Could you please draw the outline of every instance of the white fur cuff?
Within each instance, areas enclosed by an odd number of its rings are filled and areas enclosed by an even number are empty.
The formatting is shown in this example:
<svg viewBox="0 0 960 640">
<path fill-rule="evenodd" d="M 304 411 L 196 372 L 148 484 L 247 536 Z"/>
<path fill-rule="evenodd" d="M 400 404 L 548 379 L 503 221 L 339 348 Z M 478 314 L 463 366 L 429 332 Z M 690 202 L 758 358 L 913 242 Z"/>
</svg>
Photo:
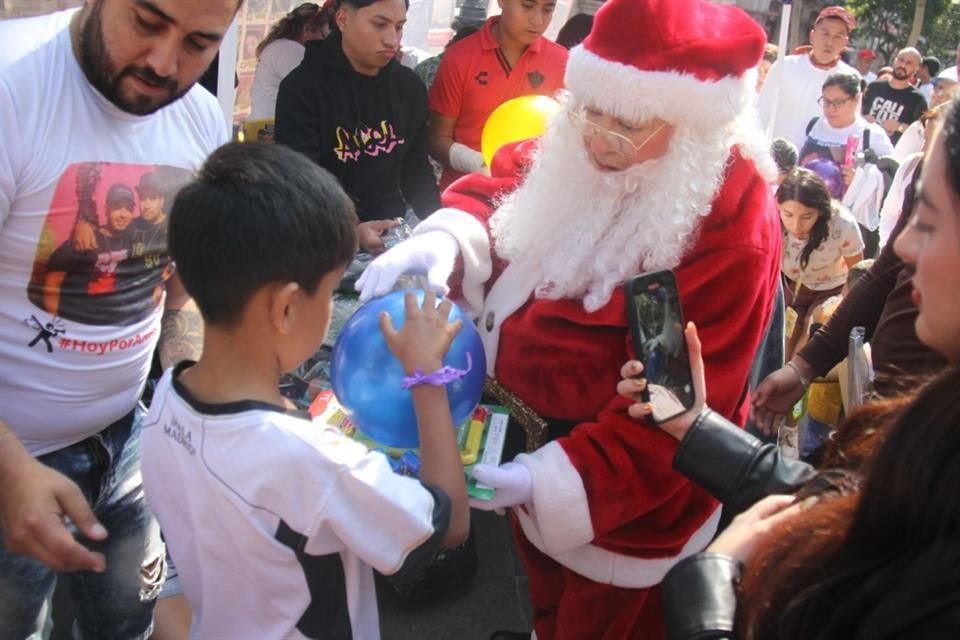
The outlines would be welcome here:
<svg viewBox="0 0 960 640">
<path fill-rule="evenodd" d="M 537 529 L 545 552 L 552 555 L 589 543 L 594 537 L 587 497 L 580 474 L 572 464 L 563 448 L 555 442 L 551 442 L 532 454 L 521 454 L 515 459 L 530 470 L 533 480 L 533 495 L 532 508 L 527 509 L 533 524 Z"/>
</svg>

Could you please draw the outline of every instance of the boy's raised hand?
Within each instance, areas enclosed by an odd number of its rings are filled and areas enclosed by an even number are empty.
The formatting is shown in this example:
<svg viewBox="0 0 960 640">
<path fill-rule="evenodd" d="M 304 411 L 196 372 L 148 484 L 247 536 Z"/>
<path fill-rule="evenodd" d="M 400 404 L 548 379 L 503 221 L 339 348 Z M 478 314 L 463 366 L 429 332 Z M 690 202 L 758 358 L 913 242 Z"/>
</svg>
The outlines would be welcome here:
<svg viewBox="0 0 960 640">
<path fill-rule="evenodd" d="M 447 548 L 461 544 L 469 533 L 469 510 L 464 472 L 461 463 L 445 386 L 432 382 L 414 384 L 410 389 L 417 419 L 421 462 L 420 481 L 444 491 L 451 500 L 451 514 L 449 524 L 441 541 L 441 547 Z M 410 292 L 405 293 L 405 322 L 399 330 L 395 328 L 388 313 L 384 312 L 380 314 L 380 325 L 388 347 L 401 363 L 407 376 L 419 374 L 429 376 L 441 368 L 444 356 L 462 325 L 461 320 L 448 321 L 452 303 L 445 299 L 437 307 L 435 293 L 426 291 L 422 305 L 418 305 L 416 293 Z"/>
<path fill-rule="evenodd" d="M 435 292 L 425 291 L 422 307 L 418 305 L 417 298 L 413 292 L 407 292 L 404 299 L 405 305 L 405 320 L 403 326 L 397 330 L 387 312 L 381 312 L 379 320 L 381 328 L 388 346 L 393 354 L 398 358 L 408 376 L 418 369 L 425 374 L 429 374 L 442 367 L 442 360 L 454 338 L 462 327 L 462 320 L 448 321 L 452 305 L 451 300 L 445 299 L 437 306 Z"/>
</svg>

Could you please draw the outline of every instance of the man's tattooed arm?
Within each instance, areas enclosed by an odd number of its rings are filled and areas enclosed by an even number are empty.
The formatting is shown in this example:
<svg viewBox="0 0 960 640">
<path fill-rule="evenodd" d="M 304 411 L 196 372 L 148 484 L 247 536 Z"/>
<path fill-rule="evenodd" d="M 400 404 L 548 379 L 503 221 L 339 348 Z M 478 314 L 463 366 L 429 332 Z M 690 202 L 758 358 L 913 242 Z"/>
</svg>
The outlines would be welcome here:
<svg viewBox="0 0 960 640">
<path fill-rule="evenodd" d="M 165 370 L 184 360 L 198 360 L 202 351 L 203 339 L 203 325 L 202 318 L 196 305 L 183 286 L 175 272 L 167 283 L 167 295 L 165 309 L 162 319 L 161 332 L 158 348 L 161 364 Z"/>
</svg>

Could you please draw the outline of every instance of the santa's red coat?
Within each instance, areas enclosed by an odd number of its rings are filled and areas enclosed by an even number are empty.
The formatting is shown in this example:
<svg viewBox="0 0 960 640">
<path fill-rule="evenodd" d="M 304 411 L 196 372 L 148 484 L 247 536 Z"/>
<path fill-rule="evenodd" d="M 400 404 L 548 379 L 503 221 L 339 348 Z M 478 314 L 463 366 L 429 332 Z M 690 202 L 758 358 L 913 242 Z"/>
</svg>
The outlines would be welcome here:
<svg viewBox="0 0 960 640">
<path fill-rule="evenodd" d="M 475 314 L 487 349 L 488 368 L 499 381 L 543 416 L 580 423 L 571 433 L 518 460 L 530 469 L 535 484 L 532 504 L 516 512 L 522 533 L 518 538 L 528 574 L 538 640 L 655 638 L 662 635 L 658 583 L 679 559 L 703 549 L 715 533 L 720 511 L 715 499 L 670 468 L 677 442 L 654 426 L 630 418 L 625 412 L 630 402 L 615 393 L 621 365 L 633 356 L 623 294 L 617 290 L 604 307 L 588 313 L 579 299 L 551 300 L 533 298 L 531 274 L 515 273 L 491 251 L 487 222 L 496 196 L 516 186 L 521 154 L 515 156 L 488 177 L 476 174 L 463 178 L 444 194 L 444 208 L 419 225 L 418 233 L 440 228 L 453 234 L 460 244 L 463 267 L 456 290 Z M 702 218 L 694 241 L 675 269 L 685 318 L 696 323 L 703 346 L 709 406 L 742 426 L 748 410 L 747 374 L 770 317 L 780 267 L 780 227 L 769 188 L 753 164 L 734 150 L 709 216 Z"/>
</svg>

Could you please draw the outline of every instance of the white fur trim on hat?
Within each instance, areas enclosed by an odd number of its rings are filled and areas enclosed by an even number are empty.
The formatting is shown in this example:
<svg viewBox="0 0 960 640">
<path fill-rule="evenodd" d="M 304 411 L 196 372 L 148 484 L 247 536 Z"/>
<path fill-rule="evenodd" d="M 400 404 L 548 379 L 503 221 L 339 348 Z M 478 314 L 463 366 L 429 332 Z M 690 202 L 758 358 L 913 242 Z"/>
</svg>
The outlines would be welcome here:
<svg viewBox="0 0 960 640">
<path fill-rule="evenodd" d="M 739 77 L 729 77 L 714 81 L 704 81 L 693 75 L 670 71 L 649 71 L 602 58 L 581 46 L 574 47 L 570 54 L 565 75 L 565 86 L 579 102 L 595 107 L 631 122 L 642 122 L 655 118 L 688 128 L 713 128 L 729 125 L 748 106 L 756 85 L 756 69 L 748 71 Z"/>
</svg>

